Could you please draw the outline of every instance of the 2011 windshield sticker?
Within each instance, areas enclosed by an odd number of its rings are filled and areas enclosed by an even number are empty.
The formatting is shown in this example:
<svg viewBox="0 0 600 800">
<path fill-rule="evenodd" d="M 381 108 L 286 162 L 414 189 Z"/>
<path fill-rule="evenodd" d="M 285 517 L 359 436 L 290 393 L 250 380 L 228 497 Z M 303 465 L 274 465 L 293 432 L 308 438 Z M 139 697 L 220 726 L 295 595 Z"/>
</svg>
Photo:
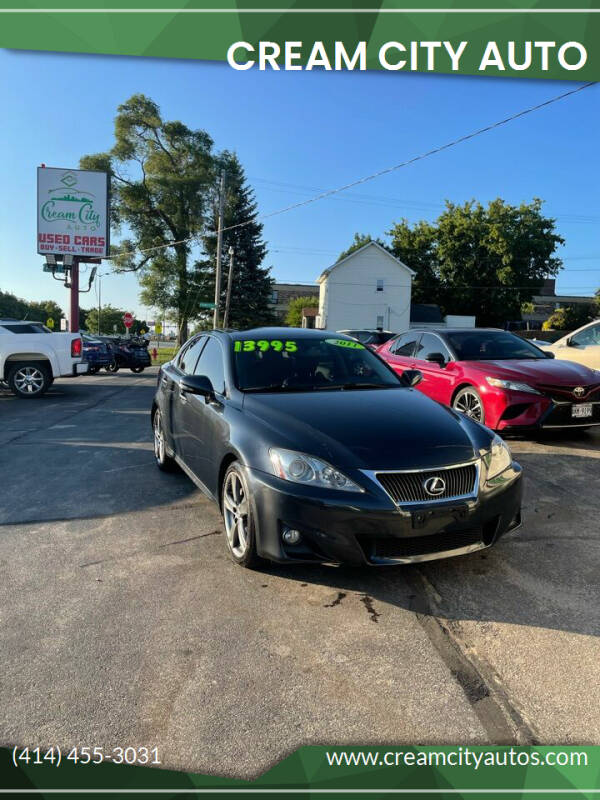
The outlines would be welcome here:
<svg viewBox="0 0 600 800">
<path fill-rule="evenodd" d="M 342 339 L 326 339 L 325 342 L 332 345 L 353 349 L 365 349 L 364 345 L 357 341 L 353 341 Z"/>
<path fill-rule="evenodd" d="M 239 340 L 234 342 L 234 352 L 252 352 L 257 351 L 265 352 L 271 349 L 277 352 L 294 352 L 298 349 L 296 341 L 288 340 L 264 340 Z"/>
</svg>

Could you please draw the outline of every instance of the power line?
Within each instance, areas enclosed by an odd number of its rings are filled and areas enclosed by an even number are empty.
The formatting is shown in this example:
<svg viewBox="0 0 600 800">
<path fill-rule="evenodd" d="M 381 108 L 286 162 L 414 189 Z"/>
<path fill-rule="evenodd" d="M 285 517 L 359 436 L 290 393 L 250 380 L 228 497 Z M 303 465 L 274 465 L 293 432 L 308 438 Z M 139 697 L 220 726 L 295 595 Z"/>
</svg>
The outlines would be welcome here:
<svg viewBox="0 0 600 800">
<path fill-rule="evenodd" d="M 402 206 L 409 210 L 434 211 L 445 207 L 444 203 L 420 201 L 381 195 L 372 195 L 361 193 L 350 193 L 341 199 L 345 202 L 350 202 L 361 205 L 372 205 L 381 207 Z M 254 183 L 272 184 L 276 187 L 288 187 L 287 193 L 298 194 L 312 194 L 316 192 L 320 193 L 328 191 L 320 188 L 288 183 L 278 182 L 254 177 L 249 179 Z M 565 222 L 597 224 L 600 220 L 600 216 L 572 213 L 555 212 L 552 216 Z M 263 190 L 280 193 L 286 193 L 286 188 L 273 188 L 265 187 Z"/>
<path fill-rule="evenodd" d="M 308 205 L 323 199 L 333 196 L 356 186 L 361 185 L 442 152 L 507 124 L 594 86 L 598 82 L 594 81 L 579 86 L 545 101 L 529 107 L 496 122 L 464 135 L 445 144 L 437 147 L 392 166 L 383 169 L 336 188 L 322 192 L 312 197 L 258 217 L 259 220 L 268 219 Z M 181 240 L 142 249 L 116 254 L 110 257 L 112 261 L 118 257 L 147 253 L 190 242 L 198 237 L 198 233 Z M 252 219 L 222 228 L 223 232 L 234 230 L 253 224 L 256 220 Z M 213 231 L 204 235 L 217 235 Z"/>
</svg>

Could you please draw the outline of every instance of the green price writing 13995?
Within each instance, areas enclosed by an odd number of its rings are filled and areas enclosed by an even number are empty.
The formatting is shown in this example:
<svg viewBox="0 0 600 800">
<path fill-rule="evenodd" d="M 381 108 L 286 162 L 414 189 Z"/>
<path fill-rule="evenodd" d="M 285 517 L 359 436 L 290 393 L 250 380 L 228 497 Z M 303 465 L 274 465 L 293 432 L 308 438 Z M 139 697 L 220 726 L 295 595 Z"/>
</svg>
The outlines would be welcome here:
<svg viewBox="0 0 600 800">
<path fill-rule="evenodd" d="M 297 342 L 288 340 L 284 341 L 280 340 L 239 340 L 234 342 L 234 352 L 252 352 L 258 350 L 264 352 L 271 349 L 277 352 L 293 352 L 297 351 Z"/>
</svg>

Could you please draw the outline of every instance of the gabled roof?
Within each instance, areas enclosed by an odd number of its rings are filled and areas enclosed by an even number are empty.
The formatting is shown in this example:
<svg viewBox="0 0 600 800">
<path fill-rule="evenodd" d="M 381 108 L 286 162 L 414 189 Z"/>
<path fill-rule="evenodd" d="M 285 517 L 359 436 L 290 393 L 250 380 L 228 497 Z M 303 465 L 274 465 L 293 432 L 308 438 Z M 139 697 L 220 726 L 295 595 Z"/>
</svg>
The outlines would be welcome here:
<svg viewBox="0 0 600 800">
<path fill-rule="evenodd" d="M 406 270 L 413 276 L 417 274 L 405 264 L 394 256 L 387 250 L 378 243 L 374 241 L 370 241 L 364 245 L 338 261 L 323 271 L 317 279 L 317 283 L 321 283 L 333 270 L 358 254 L 371 247 L 375 247 Z"/>
</svg>

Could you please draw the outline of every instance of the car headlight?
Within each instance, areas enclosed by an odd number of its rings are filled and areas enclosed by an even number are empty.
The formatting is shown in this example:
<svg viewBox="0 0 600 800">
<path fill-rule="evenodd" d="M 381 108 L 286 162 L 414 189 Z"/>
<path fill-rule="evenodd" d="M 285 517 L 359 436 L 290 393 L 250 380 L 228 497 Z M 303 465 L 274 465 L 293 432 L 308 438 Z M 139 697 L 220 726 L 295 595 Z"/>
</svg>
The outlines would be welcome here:
<svg viewBox="0 0 600 800">
<path fill-rule="evenodd" d="M 492 479 L 508 468 L 512 462 L 512 456 L 507 444 L 497 435 L 493 438 L 490 450 L 484 455 L 483 459 L 487 469 L 487 480 Z"/>
<path fill-rule="evenodd" d="M 487 383 L 495 387 L 516 391 L 538 394 L 542 394 L 534 388 L 524 383 L 500 379 L 488 376 L 486 376 Z"/>
<path fill-rule="evenodd" d="M 271 447 L 269 453 L 274 473 L 278 477 L 292 482 L 324 488 L 355 492 L 364 492 L 364 490 L 345 475 L 330 464 L 317 458 L 299 452 Z"/>
</svg>

